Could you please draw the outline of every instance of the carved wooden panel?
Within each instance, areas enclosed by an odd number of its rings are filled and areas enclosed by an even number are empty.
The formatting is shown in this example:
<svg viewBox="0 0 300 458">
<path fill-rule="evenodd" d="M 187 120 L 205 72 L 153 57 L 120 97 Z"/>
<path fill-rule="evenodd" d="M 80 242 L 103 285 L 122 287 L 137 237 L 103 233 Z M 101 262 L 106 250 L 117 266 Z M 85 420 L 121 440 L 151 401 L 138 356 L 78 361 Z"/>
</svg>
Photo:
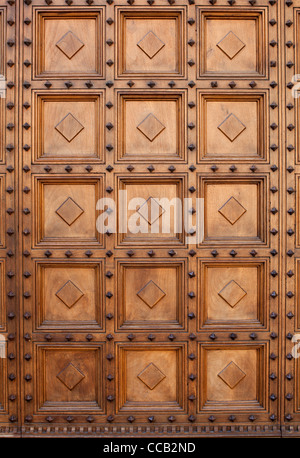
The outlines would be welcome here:
<svg viewBox="0 0 300 458">
<path fill-rule="evenodd" d="M 133 201 L 131 206 L 128 210 L 127 215 L 123 215 L 127 220 L 127 233 L 119 233 L 118 238 L 121 245 L 154 245 L 176 245 L 184 243 L 183 233 L 178 233 L 176 223 L 176 215 L 183 215 L 183 207 L 180 208 L 176 199 L 183 199 L 184 194 L 185 176 L 171 177 L 166 177 L 163 178 L 159 176 L 146 178 L 142 176 L 124 176 L 118 177 L 117 185 L 119 190 L 127 192 L 127 196 L 128 202 L 138 197 L 140 201 Z M 168 214 L 168 203 L 170 208 L 170 219 L 168 231 L 163 232 L 163 220 Z M 137 232 L 135 228 L 136 224 L 141 227 L 141 231 Z M 120 222 L 117 231 L 121 232 Z"/>
<path fill-rule="evenodd" d="M 266 17 L 264 9 L 258 10 L 252 9 L 251 11 L 223 10 L 218 11 L 199 9 L 199 38 L 203 45 L 199 50 L 200 76 L 227 77 L 258 77 L 266 75 Z"/>
<path fill-rule="evenodd" d="M 266 159 L 268 155 L 268 141 L 266 137 L 266 125 L 267 121 L 266 100 L 266 94 L 260 94 L 254 95 L 253 92 L 244 94 L 237 94 L 233 95 L 226 93 L 225 94 L 205 93 L 199 92 L 199 139 L 200 151 L 202 155 L 200 159 L 215 160 L 252 160 Z"/>
<path fill-rule="evenodd" d="M 201 183 L 202 187 L 202 191 L 201 195 L 204 199 L 205 211 L 204 219 L 205 229 L 204 242 L 233 243 L 255 243 L 264 242 L 266 237 L 266 221 L 262 218 L 266 218 L 266 201 L 265 197 L 266 191 L 266 185 L 263 177 L 259 180 L 239 178 L 235 179 L 223 178 L 216 180 L 213 178 L 203 178 Z M 262 208 L 265 208 L 265 212 L 261 212 Z"/>
<path fill-rule="evenodd" d="M 266 380 L 264 376 L 266 372 L 266 362 L 264 345 L 250 345 L 246 346 L 238 345 L 229 346 L 223 345 L 213 345 L 207 346 L 203 345 L 201 348 L 202 373 L 206 375 L 200 383 L 200 409 L 212 411 L 216 409 L 235 410 L 246 409 L 250 411 L 255 410 L 264 409 L 266 401 Z"/>
<path fill-rule="evenodd" d="M 132 162 L 137 161 L 156 161 L 160 160 L 171 161 L 185 160 L 185 146 L 186 138 L 184 126 L 186 117 L 185 110 L 185 92 L 169 92 L 152 93 L 145 94 L 144 91 L 141 93 L 132 92 L 122 93 L 118 93 L 118 159 Z"/>
<path fill-rule="evenodd" d="M 35 131 L 36 136 L 35 141 L 34 160 L 47 162 L 54 161 L 60 162 L 64 161 L 88 161 L 103 160 L 104 148 L 103 92 L 91 95 L 90 94 L 66 93 L 64 98 L 61 93 L 54 94 L 42 93 L 35 93 L 35 122 L 37 127 Z"/>
<path fill-rule="evenodd" d="M 186 53 L 185 40 L 185 8 L 151 8 L 143 6 L 143 8 L 131 10 L 120 8 L 117 9 L 117 17 L 118 21 L 117 28 L 117 48 L 118 58 L 117 72 L 118 77 L 132 78 L 155 77 L 176 78 L 185 76 L 185 57 Z"/>
<path fill-rule="evenodd" d="M 199 287 L 199 312 L 200 326 L 214 328 L 228 326 L 229 328 L 238 327 L 260 327 L 265 325 L 268 314 L 268 299 L 266 293 L 266 288 L 268 280 L 268 274 L 267 270 L 268 266 L 266 261 L 201 261 L 199 265 L 201 280 Z"/>
<path fill-rule="evenodd" d="M 43 346 L 39 345 L 37 349 L 37 365 L 36 369 L 41 375 L 38 391 L 38 398 L 36 406 L 37 411 L 51 412 L 64 411 L 66 412 L 79 410 L 82 411 L 101 411 L 103 402 L 103 386 L 101 381 L 103 376 L 102 348 L 94 346 L 93 348 L 77 347 L 70 347 L 59 345 L 51 345 Z"/>
<path fill-rule="evenodd" d="M 100 8 L 93 12 L 88 10 L 74 11 L 71 12 L 52 9 L 49 11 L 35 9 L 34 19 L 36 23 L 35 48 L 35 76 L 42 78 L 81 77 L 103 77 L 104 42 L 103 27 L 103 16 L 102 9 Z"/>
<path fill-rule="evenodd" d="M 101 243 L 101 238 L 96 229 L 96 203 L 102 194 L 101 178 L 80 179 L 57 177 L 46 178 L 36 177 L 34 182 L 36 199 L 35 207 L 36 215 L 36 244 L 46 244 L 57 243 L 62 245 L 66 243 L 81 244 L 96 244 Z"/>
<path fill-rule="evenodd" d="M 300 2 L 231 0 L 187 0 L 144 2 L 67 0 L 11 2 L 0 0 L 0 41 L 6 41 L 20 31 L 16 46 L 2 45 L 0 65 L 7 72 L 8 98 L 0 107 L 0 168 L 1 186 L 0 264 L 3 268 L 3 304 L 0 316 L 11 357 L 0 362 L 0 435 L 15 430 L 24 436 L 157 436 L 158 430 L 161 436 L 280 436 L 291 420 L 298 435 L 300 388 L 297 365 L 291 356 L 291 336 L 300 329 L 297 305 L 299 275 L 294 266 L 299 250 L 298 217 L 298 101 L 293 100 L 288 84 L 298 67 L 297 37 Z M 111 226 L 100 234 L 95 224 L 102 211 L 95 207 L 102 197 L 113 199 L 106 204 L 116 215 L 116 233 Z M 196 243 L 187 238 L 195 232 L 197 198 L 203 198 L 204 239 Z M 185 208 L 171 206 L 170 232 L 162 232 L 162 223 L 168 212 L 168 200 L 189 198 Z M 176 211 L 191 218 L 181 230 L 173 220 Z M 9 102 L 13 102 L 15 89 L 20 98 L 17 111 Z M 130 203 L 126 213 L 123 204 L 124 190 Z M 15 70 L 20 74 L 20 85 L 14 76 Z M 20 349 L 20 374 L 16 347 Z"/>
<path fill-rule="evenodd" d="M 184 310 L 185 294 L 184 295 L 185 269 L 185 262 L 177 260 L 175 261 L 166 260 L 164 263 L 156 261 L 136 261 L 119 261 L 118 266 L 118 294 L 116 314 L 118 317 L 120 329 L 133 329 L 136 331 L 144 329 L 183 329 L 185 321 L 186 310 Z"/>
<path fill-rule="evenodd" d="M 170 411 L 183 410 L 185 403 L 184 397 L 185 387 L 183 381 L 184 369 L 183 365 L 184 351 L 184 347 L 175 344 L 171 347 L 167 345 L 152 345 L 150 349 L 148 345 L 132 346 L 120 345 L 118 349 L 118 364 L 120 368 L 117 384 L 118 388 L 119 410 L 134 411 L 146 410 L 150 408 L 154 411 Z"/>
<path fill-rule="evenodd" d="M 103 293 L 102 289 L 103 282 L 102 265 L 99 263 L 62 263 L 49 262 L 36 264 L 36 316 L 37 326 L 46 329 L 56 329 L 77 328 L 82 326 L 91 327 L 102 328 L 103 312 Z"/>
</svg>

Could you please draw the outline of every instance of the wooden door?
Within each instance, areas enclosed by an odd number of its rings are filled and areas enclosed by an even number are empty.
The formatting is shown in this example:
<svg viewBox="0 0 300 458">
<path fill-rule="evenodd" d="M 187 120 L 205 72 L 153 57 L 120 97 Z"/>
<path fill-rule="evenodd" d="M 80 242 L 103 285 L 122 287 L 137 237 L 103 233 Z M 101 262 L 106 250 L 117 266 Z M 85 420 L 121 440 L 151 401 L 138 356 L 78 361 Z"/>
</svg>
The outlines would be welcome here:
<svg viewBox="0 0 300 458">
<path fill-rule="evenodd" d="M 0 359 L 0 411 L 1 433 L 34 436 L 126 436 L 277 435 L 297 431 L 299 426 L 299 383 L 297 359 L 292 358 L 292 338 L 299 328 L 297 302 L 299 235 L 295 227 L 298 210 L 296 199 L 298 187 L 298 101 L 291 96 L 291 77 L 298 72 L 299 57 L 294 46 L 299 28 L 300 1 L 286 2 L 259 0 L 147 0 L 0 0 L 1 70 L 7 80 L 7 99 L 0 98 L 1 141 L 0 176 L 2 209 L 0 235 L 1 305 L 0 330 L 7 340 L 7 358 Z M 132 232 L 117 219 L 116 234 L 110 226 L 103 234 L 97 231 L 98 199 L 109 198 L 121 207 L 119 191 L 127 192 L 128 199 L 143 198 L 146 206 L 138 208 L 149 232 Z M 193 215 L 188 233 L 180 232 L 172 222 L 168 233 L 151 231 L 151 226 L 160 222 L 166 209 L 157 200 L 190 198 L 188 212 Z M 204 199 L 204 239 L 196 244 L 186 243 L 196 219 L 194 212 L 199 198 Z M 286 132 L 289 158 L 285 162 Z M 126 212 L 129 224 L 133 207 Z"/>
</svg>

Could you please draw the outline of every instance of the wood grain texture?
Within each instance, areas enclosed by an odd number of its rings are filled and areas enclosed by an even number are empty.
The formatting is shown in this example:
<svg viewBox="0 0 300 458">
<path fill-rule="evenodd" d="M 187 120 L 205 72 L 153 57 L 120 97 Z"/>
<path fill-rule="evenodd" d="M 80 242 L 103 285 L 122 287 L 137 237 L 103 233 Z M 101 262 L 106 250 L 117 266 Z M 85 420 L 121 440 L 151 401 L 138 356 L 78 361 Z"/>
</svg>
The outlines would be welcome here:
<svg viewBox="0 0 300 458">
<path fill-rule="evenodd" d="M 174 5 L 158 0 L 152 5 L 139 0 L 134 3 L 75 0 L 70 6 L 61 0 L 49 5 L 35 0 L 26 3 L 0 0 L 0 69 L 8 83 L 6 99 L 0 99 L 0 217 L 0 328 L 7 341 L 7 359 L 0 359 L 0 435 L 47 437 L 85 436 L 106 437 L 135 436 L 261 436 L 300 435 L 299 365 L 291 356 L 291 336 L 299 331 L 299 232 L 298 228 L 299 156 L 299 105 L 288 84 L 299 67 L 298 34 L 299 30 L 300 2 L 238 1 L 232 6 L 222 0 L 217 2 L 177 0 Z M 204 198 L 204 241 L 190 246 L 172 224 L 170 234 L 98 234 L 96 202 L 101 197 L 113 198 L 120 206 L 118 190 L 127 190 L 129 197 L 143 197 L 149 206 L 150 199 L 189 197 L 190 214 L 196 206 L 196 198 Z"/>
</svg>

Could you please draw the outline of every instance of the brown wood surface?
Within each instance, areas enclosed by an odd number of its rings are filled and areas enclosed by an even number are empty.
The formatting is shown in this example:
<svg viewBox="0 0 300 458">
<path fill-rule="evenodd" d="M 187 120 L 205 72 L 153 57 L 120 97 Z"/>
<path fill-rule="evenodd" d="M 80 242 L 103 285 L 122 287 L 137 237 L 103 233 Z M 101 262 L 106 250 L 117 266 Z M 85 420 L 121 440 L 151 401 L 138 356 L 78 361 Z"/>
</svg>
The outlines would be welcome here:
<svg viewBox="0 0 300 458">
<path fill-rule="evenodd" d="M 0 332 L 7 341 L 6 358 L 0 358 L 0 435 L 49 436 L 207 436 L 262 436 L 300 435 L 300 377 L 298 360 L 292 357 L 292 336 L 300 330 L 299 296 L 300 264 L 299 199 L 299 99 L 293 97 L 290 83 L 294 74 L 300 74 L 300 56 L 297 44 L 300 31 L 300 0 L 289 1 L 207 0 L 114 0 L 0 0 L 0 70 L 7 82 L 6 98 L 0 98 Z M 195 208 L 197 196 L 204 198 L 204 240 L 191 246 L 172 223 L 170 233 L 140 233 L 98 234 L 96 227 L 98 198 L 109 197 L 118 202 L 118 190 L 126 190 L 129 198 L 142 196 L 150 207 L 151 199 L 190 197 Z"/>
</svg>

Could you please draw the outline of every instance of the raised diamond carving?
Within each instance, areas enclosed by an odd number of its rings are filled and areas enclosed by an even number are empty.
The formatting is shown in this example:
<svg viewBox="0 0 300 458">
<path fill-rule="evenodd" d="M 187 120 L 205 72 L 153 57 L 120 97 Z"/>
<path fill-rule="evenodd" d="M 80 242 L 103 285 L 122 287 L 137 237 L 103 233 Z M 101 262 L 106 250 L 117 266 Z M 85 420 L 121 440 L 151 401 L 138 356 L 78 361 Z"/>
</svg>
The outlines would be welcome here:
<svg viewBox="0 0 300 458">
<path fill-rule="evenodd" d="M 226 220 L 230 222 L 230 224 L 234 225 L 238 220 L 247 210 L 232 196 L 218 211 Z"/>
<path fill-rule="evenodd" d="M 162 382 L 162 380 L 167 377 L 159 370 L 155 364 L 151 363 L 138 375 L 138 378 L 151 390 L 153 390 L 158 384 Z"/>
<path fill-rule="evenodd" d="M 56 45 L 60 50 L 63 53 L 69 58 L 67 59 L 72 59 L 77 52 L 84 46 L 84 44 L 73 32 L 69 31 L 56 43 Z"/>
<path fill-rule="evenodd" d="M 166 295 L 162 289 L 151 280 L 137 293 L 137 295 L 145 304 L 151 308 L 152 308 Z"/>
<path fill-rule="evenodd" d="M 224 382 L 225 383 L 232 389 L 236 387 L 246 375 L 232 360 L 218 375 Z"/>
<path fill-rule="evenodd" d="M 154 222 L 158 220 L 163 213 L 165 213 L 165 211 L 161 205 L 152 197 L 149 197 L 139 208 L 137 211 L 148 223 L 151 226 Z"/>
<path fill-rule="evenodd" d="M 84 211 L 72 198 L 68 197 L 56 211 L 57 214 L 70 226 L 81 216 Z"/>
<path fill-rule="evenodd" d="M 55 294 L 66 306 L 70 308 L 75 305 L 84 294 L 73 282 L 69 280 L 58 290 Z"/>
<path fill-rule="evenodd" d="M 70 113 L 68 113 L 55 127 L 56 130 L 70 143 L 84 128 L 84 126 Z"/>
<path fill-rule="evenodd" d="M 232 143 L 246 128 L 246 126 L 232 113 L 225 118 L 225 119 L 218 127 L 218 128 Z"/>
<path fill-rule="evenodd" d="M 78 368 L 71 363 L 69 363 L 57 376 L 58 379 L 71 391 L 82 381 L 85 376 Z"/>
<path fill-rule="evenodd" d="M 232 308 L 236 306 L 247 293 L 243 288 L 238 285 L 238 283 L 233 280 L 232 280 L 218 293 L 221 298 L 229 304 Z"/>
<path fill-rule="evenodd" d="M 165 127 L 151 112 L 137 127 L 137 128 L 151 143 L 165 128 Z"/>
<path fill-rule="evenodd" d="M 232 60 L 246 45 L 231 31 L 225 35 L 226 36 L 217 43 L 217 46 L 228 58 Z"/>
<path fill-rule="evenodd" d="M 157 36 L 154 32 L 150 31 L 137 43 L 137 45 L 151 60 L 165 45 L 165 43 L 157 37 Z"/>
</svg>

